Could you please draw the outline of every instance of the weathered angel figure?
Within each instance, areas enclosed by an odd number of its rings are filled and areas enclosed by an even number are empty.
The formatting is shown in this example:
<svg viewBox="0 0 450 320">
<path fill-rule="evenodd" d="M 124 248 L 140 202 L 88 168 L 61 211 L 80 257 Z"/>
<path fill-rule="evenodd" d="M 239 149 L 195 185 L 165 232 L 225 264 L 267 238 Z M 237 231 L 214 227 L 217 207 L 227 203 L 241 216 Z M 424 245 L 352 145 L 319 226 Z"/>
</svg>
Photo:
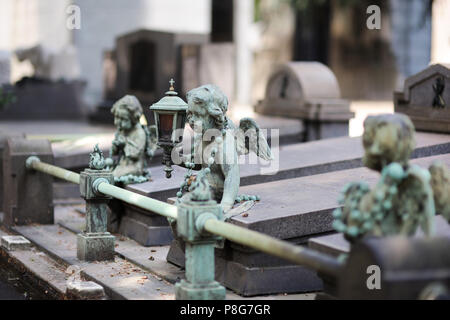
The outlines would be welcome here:
<svg viewBox="0 0 450 320">
<path fill-rule="evenodd" d="M 334 213 L 335 220 L 333 225 L 336 230 L 344 233 L 345 237 L 351 241 L 369 235 L 373 236 L 404 235 L 408 236 L 414 235 L 419 226 L 428 237 L 434 233 L 434 224 L 435 208 L 432 188 L 430 182 L 431 178 L 428 170 L 409 164 L 409 157 L 414 148 L 414 126 L 408 117 L 400 114 L 387 114 L 367 117 L 364 123 L 363 143 L 365 151 L 363 162 L 366 167 L 381 172 L 381 178 L 371 190 L 365 182 L 351 183 L 345 187 L 340 202 L 342 208 L 336 209 Z"/>
<path fill-rule="evenodd" d="M 187 93 L 188 106 L 187 115 L 187 121 L 194 132 L 193 147 L 190 154 L 182 154 L 183 161 L 180 165 L 189 169 L 202 170 L 208 181 L 212 198 L 221 204 L 225 213 L 232 208 L 238 193 L 240 178 L 238 156 L 253 151 L 260 157 L 266 160 L 272 159 L 271 151 L 265 138 L 254 120 L 247 118 L 241 119 L 238 129 L 226 115 L 228 104 L 227 98 L 217 86 L 209 84 L 193 89 Z M 183 191 L 188 191 L 189 185 L 194 178 L 189 172 L 177 196 L 181 198 Z M 179 146 L 178 151 L 183 147 Z"/>
<path fill-rule="evenodd" d="M 147 161 L 151 159 L 157 146 L 156 141 L 156 130 L 155 126 L 148 127 L 141 124 L 139 120 L 143 113 L 143 109 L 137 98 L 131 95 L 126 95 L 114 104 L 111 111 L 114 115 L 114 123 L 117 128 L 110 152 L 111 158 L 107 159 L 107 163 L 115 178 L 116 182 L 125 184 L 142 182 L 147 181 L 150 176 L 150 172 L 146 169 Z"/>
</svg>

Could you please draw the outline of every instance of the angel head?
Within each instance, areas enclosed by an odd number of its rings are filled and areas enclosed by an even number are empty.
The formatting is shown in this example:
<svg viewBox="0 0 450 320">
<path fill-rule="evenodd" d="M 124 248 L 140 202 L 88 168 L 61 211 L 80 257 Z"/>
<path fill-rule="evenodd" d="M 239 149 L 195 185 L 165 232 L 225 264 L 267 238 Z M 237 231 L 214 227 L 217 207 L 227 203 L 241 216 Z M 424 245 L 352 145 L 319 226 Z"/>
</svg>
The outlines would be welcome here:
<svg viewBox="0 0 450 320">
<path fill-rule="evenodd" d="M 411 121 L 407 116 L 400 114 L 385 114 L 374 116 L 368 116 L 364 122 L 363 144 L 365 149 L 363 160 L 364 165 L 372 169 L 380 171 L 387 165 L 393 162 L 397 162 L 404 166 L 407 165 L 410 155 L 414 148 L 415 143 L 414 134 L 414 127 Z"/>
<path fill-rule="evenodd" d="M 207 84 L 191 90 L 187 94 L 188 105 L 187 116 L 187 121 L 193 130 L 195 126 L 201 125 L 203 132 L 209 129 L 217 129 L 221 130 L 226 128 L 228 121 L 226 115 L 225 116 L 228 106 L 228 100 L 224 93 L 216 86 L 211 84 Z"/>
<path fill-rule="evenodd" d="M 114 115 L 114 123 L 117 128 L 121 131 L 128 131 L 132 129 L 138 122 L 143 113 L 142 107 L 139 101 L 135 96 L 130 95 L 126 95 L 116 102 L 115 102 L 110 112 Z"/>
</svg>

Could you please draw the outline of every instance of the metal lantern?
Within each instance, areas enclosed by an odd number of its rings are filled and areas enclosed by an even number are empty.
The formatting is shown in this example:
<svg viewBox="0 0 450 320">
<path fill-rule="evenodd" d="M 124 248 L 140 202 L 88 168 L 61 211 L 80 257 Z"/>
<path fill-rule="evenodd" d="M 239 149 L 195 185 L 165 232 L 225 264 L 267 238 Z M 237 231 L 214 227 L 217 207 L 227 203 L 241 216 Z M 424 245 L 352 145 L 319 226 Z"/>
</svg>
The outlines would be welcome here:
<svg viewBox="0 0 450 320">
<path fill-rule="evenodd" d="M 151 106 L 150 110 L 154 112 L 156 127 L 157 125 L 158 145 L 164 150 L 162 163 L 166 165 L 164 169 L 167 178 L 170 178 L 173 170 L 171 166 L 173 163 L 171 157 L 171 153 L 174 146 L 182 141 L 182 135 L 176 134 L 178 129 L 184 129 L 186 118 L 186 111 L 188 106 L 186 102 L 182 100 L 174 90 L 174 79 L 169 80 L 170 86 L 169 91 L 165 92 L 166 96 L 156 103 Z"/>
</svg>

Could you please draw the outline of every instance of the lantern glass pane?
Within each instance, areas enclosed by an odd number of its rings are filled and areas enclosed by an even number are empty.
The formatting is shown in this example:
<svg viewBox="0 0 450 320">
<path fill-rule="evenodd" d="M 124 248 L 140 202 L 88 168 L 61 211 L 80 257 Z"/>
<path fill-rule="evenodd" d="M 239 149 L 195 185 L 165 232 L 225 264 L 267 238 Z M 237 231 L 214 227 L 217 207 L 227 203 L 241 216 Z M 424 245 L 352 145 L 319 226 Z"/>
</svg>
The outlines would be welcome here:
<svg viewBox="0 0 450 320">
<path fill-rule="evenodd" d="M 158 131 L 160 140 L 167 141 L 171 141 L 171 139 L 173 128 L 173 114 L 159 114 L 159 116 Z"/>
<path fill-rule="evenodd" d="M 186 112 L 184 112 L 180 111 L 179 113 L 178 111 L 176 122 L 176 129 L 180 129 L 176 131 L 180 132 L 180 135 L 175 137 L 174 138 L 175 142 L 178 143 L 182 140 L 182 136 L 185 125 L 186 119 Z"/>
</svg>

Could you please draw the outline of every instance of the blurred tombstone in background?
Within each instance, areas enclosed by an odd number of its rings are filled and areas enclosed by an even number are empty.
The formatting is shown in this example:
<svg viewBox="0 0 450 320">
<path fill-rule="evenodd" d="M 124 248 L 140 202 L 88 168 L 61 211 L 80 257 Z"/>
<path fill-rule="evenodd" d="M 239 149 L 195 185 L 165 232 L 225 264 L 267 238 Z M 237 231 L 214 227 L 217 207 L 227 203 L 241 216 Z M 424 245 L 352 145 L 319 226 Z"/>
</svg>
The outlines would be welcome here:
<svg viewBox="0 0 450 320">
<path fill-rule="evenodd" d="M 231 42 L 223 42 L 221 43 L 211 43 L 202 45 L 200 51 L 199 80 L 199 84 L 213 83 L 220 87 L 227 97 L 235 97 L 235 92 L 234 88 L 235 70 L 234 66 L 235 62 L 234 55 L 235 45 Z M 188 88 L 188 90 L 195 88 L 196 86 Z"/>
<path fill-rule="evenodd" d="M 15 97 L 14 101 L 9 104 L 8 107 L 0 111 L 0 117 L 3 119 L 20 120 L 27 119 L 37 120 L 68 119 L 83 119 L 85 112 L 85 107 L 82 98 L 83 93 L 86 83 L 80 79 L 80 70 L 78 62 L 76 48 L 71 45 L 66 46 L 59 51 L 52 51 L 47 49 L 40 45 L 36 45 L 28 48 L 17 49 L 14 53 L 19 62 L 29 61 L 33 68 L 34 72 L 32 76 L 22 78 L 13 85 L 7 85 L 2 88 L 5 92 Z M 7 74 L 2 76 L 3 67 L 0 67 L 0 78 L 7 77 L 9 83 L 9 75 Z M 0 58 L 1 61 L 5 60 Z"/>
<path fill-rule="evenodd" d="M 0 51 L 0 86 L 4 84 L 8 84 L 10 81 L 10 75 L 11 71 L 10 64 L 10 56 L 9 52 L 5 51 Z"/>
<path fill-rule="evenodd" d="M 108 123 L 113 122 L 110 110 L 114 101 L 127 94 L 135 95 L 143 105 L 147 106 L 155 102 L 160 95 L 167 90 L 167 81 L 172 78 L 176 81 L 183 96 L 190 89 L 199 85 L 199 71 L 200 45 L 209 42 L 209 36 L 204 34 L 163 32 L 142 29 L 131 32 L 118 37 L 114 49 L 105 53 L 103 65 L 104 93 L 104 101 L 89 118 L 93 121 Z M 150 111 L 144 107 L 144 114 L 149 122 L 153 121 Z"/>
<path fill-rule="evenodd" d="M 273 72 L 268 81 L 264 99 L 255 105 L 255 111 L 262 114 L 301 119 L 304 123 L 305 129 L 304 141 L 308 141 L 348 135 L 349 121 L 353 116 L 350 107 L 349 101 L 341 99 L 340 89 L 335 76 L 329 68 L 318 62 L 290 62 L 280 66 Z"/>
<path fill-rule="evenodd" d="M 406 79 L 404 83 L 403 91 L 398 91 L 394 92 L 394 100 L 395 112 L 404 113 L 410 117 L 417 131 L 432 131 L 437 132 L 450 133 L 450 65 L 446 64 L 436 64 L 430 66 L 424 70 Z"/>
</svg>

